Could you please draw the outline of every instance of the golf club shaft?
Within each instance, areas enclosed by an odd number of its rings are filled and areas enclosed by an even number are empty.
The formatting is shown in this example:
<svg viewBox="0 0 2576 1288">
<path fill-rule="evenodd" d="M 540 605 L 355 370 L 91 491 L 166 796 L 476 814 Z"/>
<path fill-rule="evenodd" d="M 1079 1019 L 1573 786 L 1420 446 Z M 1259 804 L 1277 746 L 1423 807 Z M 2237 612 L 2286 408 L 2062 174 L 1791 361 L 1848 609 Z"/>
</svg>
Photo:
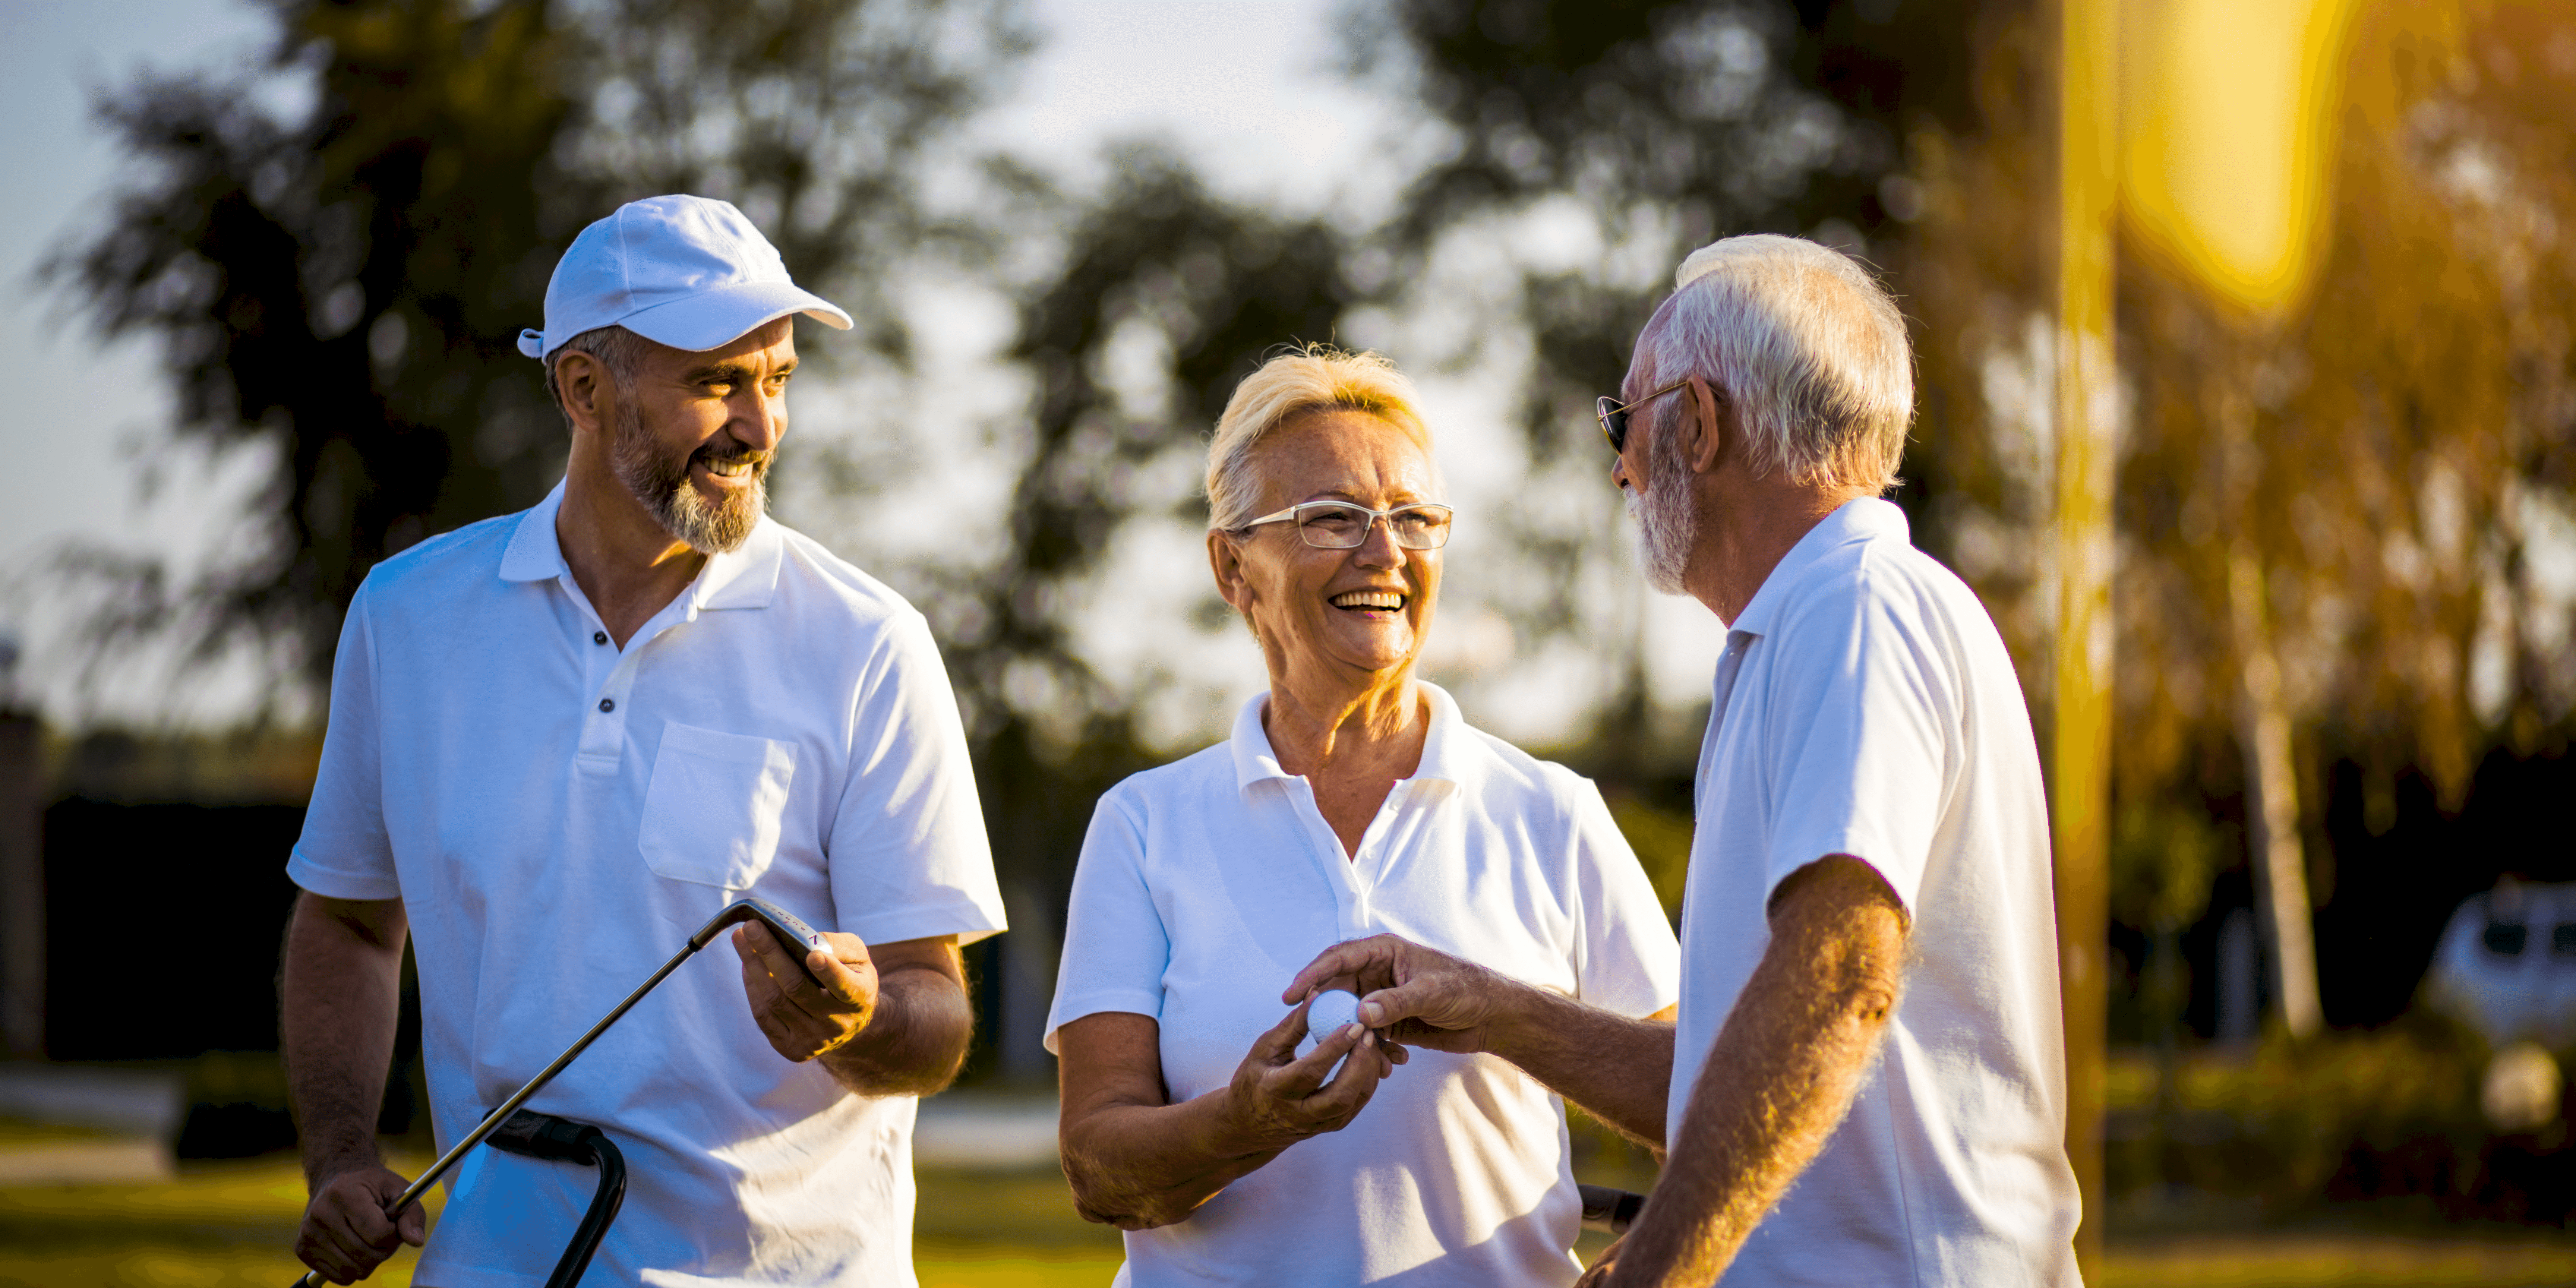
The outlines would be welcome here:
<svg viewBox="0 0 2576 1288">
<path fill-rule="evenodd" d="M 684 962 L 700 950 L 695 942 L 687 945 L 539 1073 L 484 1118 L 474 1129 L 452 1146 L 405 1189 L 384 1211 L 389 1221 L 396 1218 L 414 1203 L 467 1152 L 476 1146 Z M 311 1270 L 300 1280 L 304 1288 L 321 1288 L 329 1282 L 318 1270 Z"/>
</svg>

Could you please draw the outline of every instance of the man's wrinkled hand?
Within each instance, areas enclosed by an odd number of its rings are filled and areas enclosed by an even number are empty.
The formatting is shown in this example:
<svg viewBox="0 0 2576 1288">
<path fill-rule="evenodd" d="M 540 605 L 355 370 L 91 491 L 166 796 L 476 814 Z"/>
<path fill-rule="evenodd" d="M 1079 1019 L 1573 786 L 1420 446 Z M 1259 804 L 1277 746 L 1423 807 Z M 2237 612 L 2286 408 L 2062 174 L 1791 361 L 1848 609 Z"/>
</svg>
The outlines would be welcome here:
<svg viewBox="0 0 2576 1288">
<path fill-rule="evenodd" d="M 383 1210 L 407 1188 L 407 1179 L 385 1168 L 371 1165 L 338 1172 L 315 1188 L 304 1214 L 294 1251 L 302 1262 L 336 1284 L 347 1285 L 367 1277 L 402 1245 L 422 1246 L 426 1237 L 426 1215 L 418 1202 L 406 1208 L 398 1220 L 388 1220 Z"/>
<path fill-rule="evenodd" d="M 1329 981 L 1347 977 L 1360 995 L 1359 1022 L 1384 1033 L 1389 1041 L 1467 1055 L 1494 1049 L 1498 1029 L 1514 1017 L 1513 1001 L 1528 988 L 1492 971 L 1401 938 L 1382 934 L 1329 947 L 1298 973 L 1282 996 L 1282 1001 L 1298 1001 Z"/>
<path fill-rule="evenodd" d="M 867 1028 L 877 1011 L 881 983 L 866 945 L 854 934 L 824 933 L 827 948 L 808 951 L 802 965 L 765 925 L 746 923 L 735 929 L 730 939 L 742 961 L 744 986 L 753 1017 L 775 1050 L 790 1061 L 807 1062 L 849 1043 Z"/>
</svg>

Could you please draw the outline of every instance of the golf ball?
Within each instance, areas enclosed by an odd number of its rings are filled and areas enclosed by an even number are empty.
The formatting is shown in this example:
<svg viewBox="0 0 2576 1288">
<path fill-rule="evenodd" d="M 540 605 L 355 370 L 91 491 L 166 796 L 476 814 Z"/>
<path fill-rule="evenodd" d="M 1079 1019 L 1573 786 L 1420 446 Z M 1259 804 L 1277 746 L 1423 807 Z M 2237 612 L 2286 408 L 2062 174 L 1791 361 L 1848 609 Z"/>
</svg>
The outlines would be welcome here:
<svg viewBox="0 0 2576 1288">
<path fill-rule="evenodd" d="M 1308 1012 L 1309 1041 L 1320 1042 L 1358 1019 L 1359 997 L 1347 991 L 1331 990 L 1320 993 L 1313 999 Z"/>
</svg>

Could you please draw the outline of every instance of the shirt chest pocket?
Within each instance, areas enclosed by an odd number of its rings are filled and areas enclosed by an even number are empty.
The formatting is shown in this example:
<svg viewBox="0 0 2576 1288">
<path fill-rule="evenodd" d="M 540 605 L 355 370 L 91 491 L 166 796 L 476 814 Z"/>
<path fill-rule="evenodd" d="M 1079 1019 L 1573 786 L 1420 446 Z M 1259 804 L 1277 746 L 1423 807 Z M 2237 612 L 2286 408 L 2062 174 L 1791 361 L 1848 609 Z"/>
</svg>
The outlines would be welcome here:
<svg viewBox="0 0 2576 1288">
<path fill-rule="evenodd" d="M 790 743 L 672 723 L 665 725 L 644 800 L 638 843 L 648 868 L 664 878 L 734 890 L 749 889 L 775 858 L 795 763 L 795 747 Z"/>
</svg>

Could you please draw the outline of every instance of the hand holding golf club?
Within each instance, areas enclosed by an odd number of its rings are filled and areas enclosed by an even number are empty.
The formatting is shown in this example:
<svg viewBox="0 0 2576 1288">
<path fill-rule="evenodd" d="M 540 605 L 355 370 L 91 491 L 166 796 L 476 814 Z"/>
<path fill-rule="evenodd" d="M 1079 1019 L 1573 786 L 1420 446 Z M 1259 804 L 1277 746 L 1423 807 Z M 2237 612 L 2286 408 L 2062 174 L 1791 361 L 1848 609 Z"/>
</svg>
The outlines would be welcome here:
<svg viewBox="0 0 2576 1288">
<path fill-rule="evenodd" d="M 823 932 L 824 948 L 811 949 L 800 958 L 764 925 L 751 921 L 737 927 L 730 938 L 742 962 L 744 986 L 754 1019 L 779 1056 L 801 1063 L 823 1056 L 857 1038 L 875 1017 L 880 997 L 880 976 L 866 944 L 854 934 Z"/>
<path fill-rule="evenodd" d="M 299 1259 L 335 1284 L 348 1285 L 366 1277 L 402 1245 L 422 1246 L 426 1240 L 426 1214 L 417 1203 L 404 1208 L 398 1218 L 388 1218 L 385 1211 L 406 1188 L 406 1179 L 379 1164 L 364 1164 L 339 1171 L 315 1188 L 301 1225 L 295 1249 Z"/>
</svg>

